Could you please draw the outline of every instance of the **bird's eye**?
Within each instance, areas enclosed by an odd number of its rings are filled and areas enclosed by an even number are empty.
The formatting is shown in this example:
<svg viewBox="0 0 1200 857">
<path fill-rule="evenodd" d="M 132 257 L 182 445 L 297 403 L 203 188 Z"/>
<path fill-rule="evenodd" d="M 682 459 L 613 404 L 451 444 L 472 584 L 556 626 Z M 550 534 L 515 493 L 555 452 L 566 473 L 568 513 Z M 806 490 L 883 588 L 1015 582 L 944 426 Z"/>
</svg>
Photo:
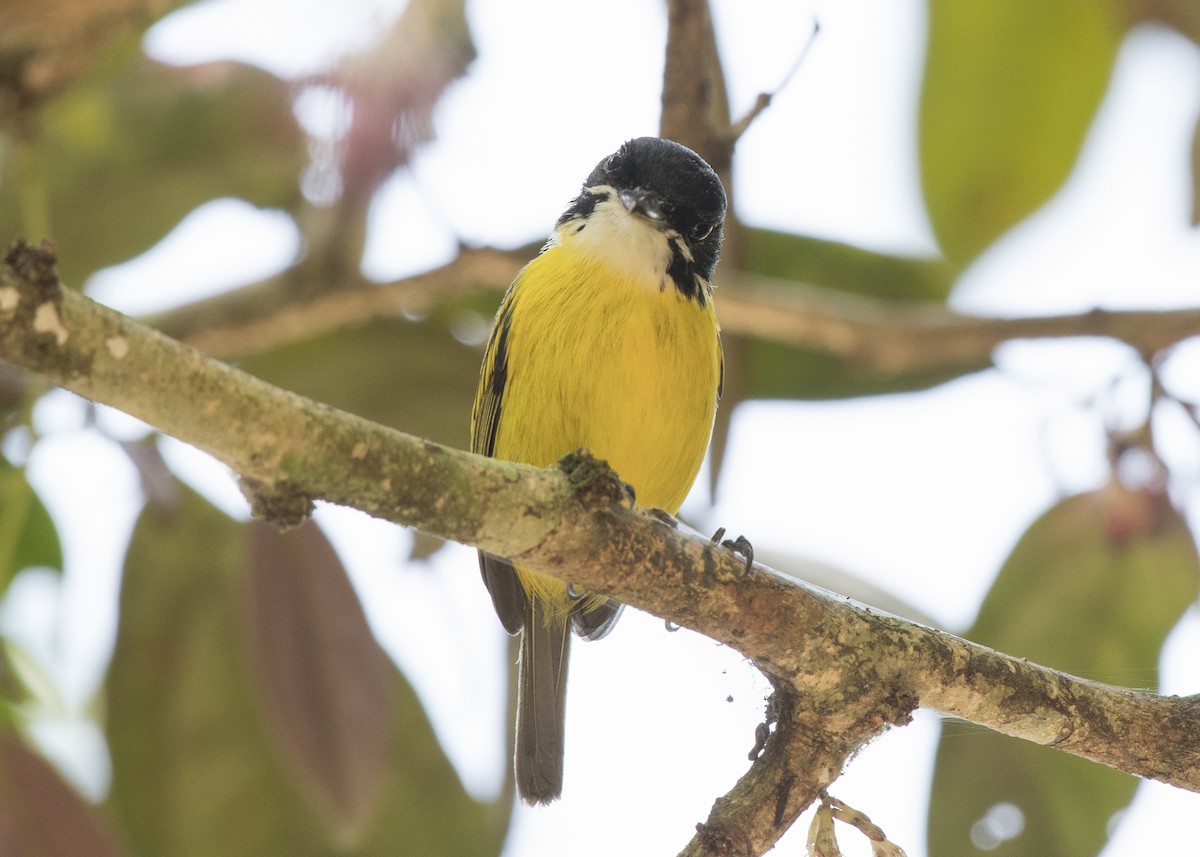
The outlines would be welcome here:
<svg viewBox="0 0 1200 857">
<path fill-rule="evenodd" d="M 603 168 L 606 173 L 610 174 L 616 171 L 619 165 L 620 161 L 619 153 L 614 153 L 606 158 L 603 164 Z"/>
<path fill-rule="evenodd" d="M 702 241 L 708 238 L 714 230 L 714 224 L 701 222 L 692 227 L 691 234 L 692 239 L 698 241 Z"/>
</svg>

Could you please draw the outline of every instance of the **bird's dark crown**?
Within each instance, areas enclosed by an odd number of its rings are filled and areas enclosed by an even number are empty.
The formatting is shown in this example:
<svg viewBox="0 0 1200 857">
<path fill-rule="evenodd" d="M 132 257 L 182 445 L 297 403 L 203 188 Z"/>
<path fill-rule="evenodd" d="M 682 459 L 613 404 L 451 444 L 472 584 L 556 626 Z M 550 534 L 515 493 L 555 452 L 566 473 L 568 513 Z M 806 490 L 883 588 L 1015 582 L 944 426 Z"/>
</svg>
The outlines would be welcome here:
<svg viewBox="0 0 1200 857">
<path fill-rule="evenodd" d="M 719 255 L 727 196 L 715 171 L 694 151 L 673 141 L 654 137 L 641 137 L 630 140 L 598 164 L 587 178 L 580 193 L 558 220 L 558 226 L 589 218 L 598 203 L 609 198 L 613 192 L 635 191 L 650 195 L 661 218 L 660 228 L 674 231 L 687 246 L 692 259 L 679 258 L 671 273 L 681 291 L 703 303 L 703 289 L 697 294 L 690 274 L 697 273 L 706 281 L 710 281 Z"/>
<path fill-rule="evenodd" d="M 607 185 L 619 191 L 640 189 L 654 194 L 664 207 L 665 222 L 687 236 L 697 224 L 721 225 L 726 207 L 726 197 L 722 184 L 713 169 L 694 151 L 673 141 L 654 137 L 643 137 L 630 140 L 598 164 L 584 183 L 584 190 L 560 218 L 560 224 L 576 216 L 589 214 L 594 202 L 585 201 L 587 189 Z"/>
</svg>

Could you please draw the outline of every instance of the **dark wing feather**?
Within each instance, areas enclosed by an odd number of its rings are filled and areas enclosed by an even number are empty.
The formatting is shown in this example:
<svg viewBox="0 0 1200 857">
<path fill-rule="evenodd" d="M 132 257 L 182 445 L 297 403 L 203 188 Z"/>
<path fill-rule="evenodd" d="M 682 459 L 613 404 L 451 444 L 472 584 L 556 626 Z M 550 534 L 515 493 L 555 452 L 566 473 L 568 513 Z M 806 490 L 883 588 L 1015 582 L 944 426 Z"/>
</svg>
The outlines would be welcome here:
<svg viewBox="0 0 1200 857">
<path fill-rule="evenodd" d="M 490 456 L 494 454 L 495 443 L 508 376 L 508 337 L 511 324 L 512 288 L 503 301 L 487 345 L 482 373 L 472 415 L 471 451 Z M 481 573 L 497 614 L 508 633 L 515 634 L 521 630 L 525 620 L 527 598 L 511 563 L 480 551 L 479 558 Z"/>
<path fill-rule="evenodd" d="M 719 333 L 717 341 L 718 347 L 718 361 L 719 365 L 718 372 L 718 384 L 716 394 L 717 401 L 719 402 L 722 396 L 725 377 L 725 366 L 723 346 Z"/>
<path fill-rule="evenodd" d="M 508 380 L 508 338 L 511 330 L 514 288 L 510 288 L 503 300 L 487 344 L 482 372 L 472 414 L 472 427 L 471 448 L 472 452 L 493 456 L 505 390 Z"/>
<path fill-rule="evenodd" d="M 507 561 L 480 551 L 479 562 L 482 576 L 492 600 L 494 608 L 506 631 L 511 635 L 519 633 L 524 625 L 527 597 L 512 565 Z"/>
<path fill-rule="evenodd" d="M 624 608 L 624 604 L 610 598 L 605 600 L 590 609 L 574 609 L 570 614 L 571 625 L 576 634 L 586 641 L 593 641 L 601 639 L 611 631 L 619 618 Z"/>
</svg>

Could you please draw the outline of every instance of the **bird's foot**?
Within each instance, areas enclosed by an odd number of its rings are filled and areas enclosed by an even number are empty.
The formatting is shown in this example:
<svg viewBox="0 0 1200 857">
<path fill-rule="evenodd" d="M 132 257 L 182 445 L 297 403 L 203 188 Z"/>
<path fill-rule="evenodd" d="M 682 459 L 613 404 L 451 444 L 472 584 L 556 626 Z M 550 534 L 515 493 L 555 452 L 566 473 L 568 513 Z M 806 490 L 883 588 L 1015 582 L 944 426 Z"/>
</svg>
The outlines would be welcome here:
<svg viewBox="0 0 1200 857">
<path fill-rule="evenodd" d="M 745 559 L 745 570 L 748 574 L 754 562 L 754 550 L 752 544 L 744 535 L 740 535 L 733 539 L 723 539 L 726 529 L 722 526 L 712 536 L 711 541 L 715 542 L 734 553 L 742 555 Z"/>
</svg>

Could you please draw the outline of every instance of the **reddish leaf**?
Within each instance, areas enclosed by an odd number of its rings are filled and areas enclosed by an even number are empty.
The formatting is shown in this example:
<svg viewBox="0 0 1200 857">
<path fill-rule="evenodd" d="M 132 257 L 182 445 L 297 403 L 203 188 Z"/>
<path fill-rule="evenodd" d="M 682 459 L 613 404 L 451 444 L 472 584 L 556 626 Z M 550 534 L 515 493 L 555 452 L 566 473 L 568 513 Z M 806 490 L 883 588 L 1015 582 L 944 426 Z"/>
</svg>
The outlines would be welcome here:
<svg viewBox="0 0 1200 857">
<path fill-rule="evenodd" d="M 25 857 L 118 857 L 123 853 L 95 810 L 42 758 L 11 733 L 0 733 L 0 854 Z"/>
<path fill-rule="evenodd" d="M 188 489 L 181 489 L 179 503 L 169 509 L 149 504 L 137 524 L 126 559 L 122 583 L 118 635 L 105 687 L 106 728 L 114 770 L 108 805 L 130 847 L 142 857 L 256 857 L 285 854 L 291 857 L 317 857 L 324 854 L 323 832 L 307 805 L 289 788 L 259 720 L 255 693 L 246 675 L 244 641 L 239 620 L 243 588 L 237 572 L 245 563 L 245 529 Z"/>
<path fill-rule="evenodd" d="M 388 661 L 381 677 L 388 710 L 388 751 L 379 762 L 389 771 L 370 829 L 351 843 L 352 829 L 330 829 L 327 813 L 313 812 L 313 803 L 280 735 L 278 705 L 263 700 L 276 694 L 254 684 L 264 678 L 248 648 L 262 649 L 259 632 L 248 630 L 250 584 L 246 579 L 249 531 L 185 488 L 171 510 L 149 505 L 137 524 L 125 564 L 117 641 L 105 688 L 107 733 L 113 761 L 113 786 L 107 803 L 130 849 L 142 857 L 325 857 L 335 854 L 386 857 L 401 853 L 437 857 L 497 854 L 504 836 L 510 804 L 486 805 L 471 800 L 444 754 L 413 689 Z M 332 602 L 317 605 L 332 616 L 344 598 L 317 587 L 317 595 Z M 267 598 L 291 604 L 312 602 L 270 589 Z M 289 576 L 287 584 L 311 589 L 306 571 Z M 341 728 L 329 740 L 346 738 Z M 366 736 L 368 747 L 380 742 Z"/>
<path fill-rule="evenodd" d="M 285 536 L 267 524 L 251 525 L 247 610 L 251 665 L 261 693 L 266 725 L 305 791 L 345 838 L 357 842 L 371 821 L 384 787 L 390 755 L 393 701 L 387 691 L 388 663 L 367 625 L 363 610 L 338 558 L 317 525 L 310 523 Z"/>
</svg>

